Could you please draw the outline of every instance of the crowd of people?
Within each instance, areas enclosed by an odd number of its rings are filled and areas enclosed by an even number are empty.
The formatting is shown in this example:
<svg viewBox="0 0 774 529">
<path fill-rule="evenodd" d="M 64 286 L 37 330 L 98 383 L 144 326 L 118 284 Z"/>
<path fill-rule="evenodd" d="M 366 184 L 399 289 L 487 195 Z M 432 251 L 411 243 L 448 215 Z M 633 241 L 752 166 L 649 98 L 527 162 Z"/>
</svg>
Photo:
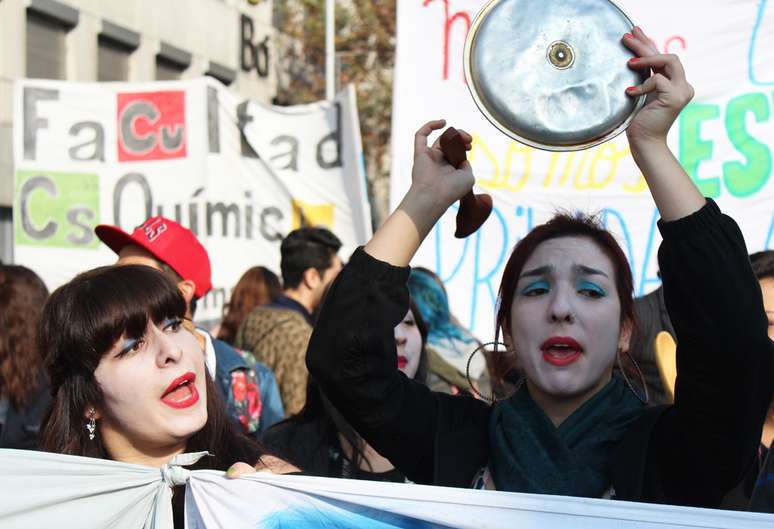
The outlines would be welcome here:
<svg viewBox="0 0 774 529">
<path fill-rule="evenodd" d="M 232 478 L 254 470 L 350 478 L 774 512 L 774 400 L 774 251 L 748 255 L 739 227 L 711 200 L 703 197 L 667 147 L 666 133 L 693 94 L 677 57 L 658 53 L 638 28 L 622 40 L 638 57 L 630 67 L 655 71 L 644 84 L 628 89 L 629 94 L 651 96 L 627 130 L 629 145 L 661 215 L 659 265 L 663 288 L 635 301 L 629 262 L 614 238 L 595 217 L 558 215 L 533 230 L 514 247 L 501 276 L 494 347 L 485 347 L 454 318 L 442 281 L 429 270 L 408 268 L 414 253 L 445 210 L 474 185 L 469 163 L 453 169 L 428 137 L 446 123 L 430 122 L 417 131 L 412 185 L 400 205 L 364 247 L 340 257 L 341 241 L 326 228 L 304 227 L 290 232 L 281 242 L 281 277 L 263 267 L 251 267 L 235 285 L 219 325 L 211 333 L 192 324 L 198 302 L 212 287 L 209 255 L 190 230 L 167 218 L 152 216 L 130 234 L 114 226 L 98 225 L 95 235 L 117 255 L 115 264 L 84 272 L 49 295 L 43 282 L 28 268 L 10 265 L 0 267 L 0 445 L 159 466 L 181 452 L 207 451 L 213 454 L 193 467 L 226 470 Z M 676 341 L 678 377 L 668 392 L 655 366 L 654 333 L 667 330 Z M 176 516 L 181 516 L 182 494 L 175 490 Z"/>
</svg>

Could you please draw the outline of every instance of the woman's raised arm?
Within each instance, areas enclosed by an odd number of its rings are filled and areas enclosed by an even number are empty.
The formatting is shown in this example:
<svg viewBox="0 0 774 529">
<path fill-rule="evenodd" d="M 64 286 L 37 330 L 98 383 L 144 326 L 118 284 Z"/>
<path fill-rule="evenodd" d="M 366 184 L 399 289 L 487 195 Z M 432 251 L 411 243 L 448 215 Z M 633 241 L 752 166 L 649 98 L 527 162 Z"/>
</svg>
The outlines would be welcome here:
<svg viewBox="0 0 774 529">
<path fill-rule="evenodd" d="M 634 69 L 652 69 L 653 73 L 642 85 L 628 88 L 627 92 L 632 96 L 648 95 L 646 104 L 626 130 L 633 158 L 643 174 L 663 220 L 668 222 L 686 217 L 702 208 L 705 203 L 705 199 L 667 146 L 667 134 L 680 112 L 694 96 L 693 87 L 687 82 L 685 72 L 677 55 L 660 53 L 640 28 L 636 27 L 622 39 L 624 44 L 638 56 L 629 60 L 629 66 Z"/>
<path fill-rule="evenodd" d="M 415 135 L 414 158 L 411 187 L 398 207 L 377 231 L 365 247 L 366 252 L 377 259 L 395 266 L 407 266 L 422 242 L 434 225 L 452 203 L 461 198 L 474 185 L 474 179 L 469 163 L 465 161 L 460 169 L 456 169 L 446 161 L 437 141 L 428 148 L 428 138 L 431 133 L 444 127 L 446 120 L 437 120 L 426 123 Z M 471 136 L 460 130 L 467 149 L 470 149 Z"/>
<path fill-rule="evenodd" d="M 412 480 L 419 483 L 434 483 L 439 478 L 436 473 L 436 438 L 440 430 L 447 431 L 454 426 L 442 411 L 454 408 L 456 416 L 466 417 L 474 426 L 471 436 L 480 435 L 482 452 L 459 464 L 471 476 L 485 461 L 488 406 L 481 401 L 434 394 L 423 384 L 408 379 L 398 370 L 394 328 L 405 315 L 409 305 L 409 293 L 406 285 L 409 273 L 408 263 L 435 223 L 452 203 L 464 195 L 473 186 L 473 175 L 467 162 L 458 171 L 446 162 L 438 145 L 428 146 L 428 135 L 446 125 L 443 120 L 426 123 L 415 135 L 415 153 L 411 187 L 398 208 L 377 231 L 364 250 L 356 251 L 329 290 L 307 350 L 307 365 L 311 374 L 337 409 L 366 441 Z M 472 137 L 460 131 L 468 148 Z"/>
<path fill-rule="evenodd" d="M 651 462 L 643 486 L 643 497 L 648 501 L 710 507 L 716 507 L 723 495 L 741 479 L 752 461 L 760 438 L 760 430 L 771 396 L 771 368 L 774 352 L 767 334 L 767 322 L 757 281 L 751 270 L 743 236 L 733 219 L 722 214 L 715 203 L 704 198 L 667 147 L 666 138 L 668 130 L 694 93 L 677 56 L 659 53 L 641 30 L 636 28 L 623 42 L 640 57 L 630 60 L 631 68 L 651 68 L 655 73 L 640 86 L 629 89 L 631 95 L 649 94 L 649 101 L 633 121 L 627 132 L 633 156 L 644 175 L 661 216 L 659 228 L 664 238 L 658 253 L 666 305 L 676 333 L 678 374 L 675 391 L 675 403 L 660 418 L 649 439 L 648 457 Z"/>
</svg>

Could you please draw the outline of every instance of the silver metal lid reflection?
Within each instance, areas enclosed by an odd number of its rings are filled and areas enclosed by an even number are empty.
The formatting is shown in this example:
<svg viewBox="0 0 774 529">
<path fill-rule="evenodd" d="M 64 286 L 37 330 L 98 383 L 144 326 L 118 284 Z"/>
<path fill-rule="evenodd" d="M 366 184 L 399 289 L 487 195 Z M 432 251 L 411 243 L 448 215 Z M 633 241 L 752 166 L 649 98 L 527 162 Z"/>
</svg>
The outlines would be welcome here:
<svg viewBox="0 0 774 529">
<path fill-rule="evenodd" d="M 582 150 L 611 139 L 624 130 L 645 102 L 645 97 L 632 98 L 625 93 L 626 87 L 641 84 L 648 76 L 628 68 L 627 62 L 633 55 L 621 42 L 622 35 L 633 28 L 632 22 L 622 10 L 609 0 L 490 0 L 478 14 L 468 34 L 464 51 L 465 73 L 470 91 L 481 112 L 500 130 L 517 141 L 537 148 L 554 151 Z"/>
</svg>

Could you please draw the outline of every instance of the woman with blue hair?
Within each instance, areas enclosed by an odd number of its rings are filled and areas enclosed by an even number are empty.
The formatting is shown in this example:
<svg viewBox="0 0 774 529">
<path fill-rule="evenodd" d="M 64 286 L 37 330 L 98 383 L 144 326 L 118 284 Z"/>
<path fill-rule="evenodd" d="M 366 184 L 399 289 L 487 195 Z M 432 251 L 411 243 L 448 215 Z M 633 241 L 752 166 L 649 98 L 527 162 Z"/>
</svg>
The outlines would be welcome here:
<svg viewBox="0 0 774 529">
<path fill-rule="evenodd" d="M 486 361 L 483 355 L 474 354 L 481 344 L 467 329 L 462 326 L 450 312 L 448 298 L 440 278 L 428 269 L 413 268 L 409 277 L 408 286 L 410 294 L 428 328 L 427 348 L 429 377 L 428 386 L 435 390 L 454 394 L 464 391 L 479 393 L 481 380 L 486 377 Z"/>
</svg>

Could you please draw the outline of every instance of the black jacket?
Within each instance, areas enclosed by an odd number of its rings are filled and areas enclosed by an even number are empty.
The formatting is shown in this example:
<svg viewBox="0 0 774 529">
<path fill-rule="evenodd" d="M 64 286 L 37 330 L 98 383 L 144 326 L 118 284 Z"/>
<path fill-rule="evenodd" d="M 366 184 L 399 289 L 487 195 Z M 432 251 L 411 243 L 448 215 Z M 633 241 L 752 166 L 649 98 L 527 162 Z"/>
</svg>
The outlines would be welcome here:
<svg viewBox="0 0 774 529">
<path fill-rule="evenodd" d="M 330 422 L 323 419 L 307 420 L 296 417 L 291 418 L 273 426 L 261 437 L 261 443 L 269 452 L 299 468 L 304 475 L 377 481 L 404 482 L 406 478 L 399 471 L 373 472 L 353 467 L 352 463 L 346 458 L 336 427 Z"/>
<path fill-rule="evenodd" d="M 678 338 L 678 378 L 674 406 L 651 408 L 628 431 L 611 457 L 611 479 L 618 499 L 710 507 L 718 505 L 723 495 L 741 480 L 755 455 L 772 392 L 771 370 L 774 348 L 767 335 L 767 323 L 759 287 L 751 270 L 743 237 L 734 220 L 721 214 L 716 204 L 710 200 L 700 211 L 677 221 L 658 224 L 664 240 L 658 252 L 666 302 Z M 489 461 L 488 431 L 491 407 L 480 400 L 435 393 L 405 377 L 396 367 L 393 328 L 405 314 L 409 300 L 406 283 L 410 269 L 394 267 L 374 259 L 359 248 L 330 289 L 308 348 L 307 365 L 324 392 L 355 429 L 377 450 L 416 483 L 469 487 L 477 471 Z"/>
<path fill-rule="evenodd" d="M 759 512 L 774 513 L 774 445 L 768 451 L 755 484 L 752 494 L 749 510 Z"/>
<path fill-rule="evenodd" d="M 340 447 L 334 431 L 321 421 L 307 421 L 301 422 L 292 418 L 271 426 L 262 436 L 260 442 L 272 454 L 296 466 L 306 475 L 325 477 L 341 477 L 341 465 L 336 463 L 331 457 L 330 450 L 335 445 L 340 451 Z"/>
</svg>

